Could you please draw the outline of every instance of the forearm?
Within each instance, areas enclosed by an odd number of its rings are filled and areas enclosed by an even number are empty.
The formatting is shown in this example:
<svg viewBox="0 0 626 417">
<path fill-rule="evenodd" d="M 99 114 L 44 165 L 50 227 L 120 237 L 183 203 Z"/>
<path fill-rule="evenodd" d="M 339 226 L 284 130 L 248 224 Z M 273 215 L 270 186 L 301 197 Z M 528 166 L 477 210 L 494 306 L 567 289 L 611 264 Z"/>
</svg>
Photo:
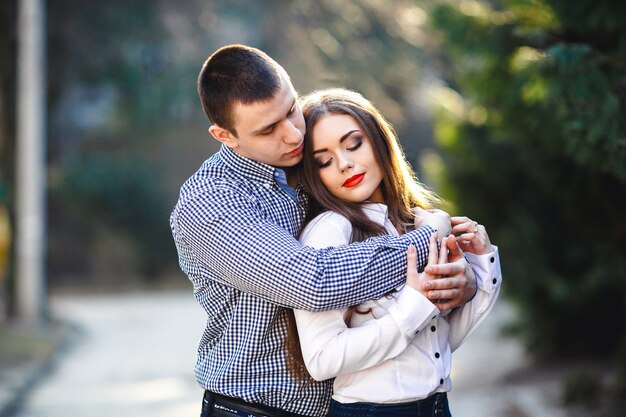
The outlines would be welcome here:
<svg viewBox="0 0 626 417">
<path fill-rule="evenodd" d="M 418 248 L 418 267 L 425 266 L 427 242 L 432 229 L 425 227 L 400 237 L 383 236 L 347 246 L 317 250 L 302 245 L 283 228 L 265 221 L 245 207 L 227 210 L 238 217 L 216 216 L 200 219 L 191 215 L 179 215 L 172 227 L 179 252 L 186 252 L 181 267 L 194 279 L 212 279 L 284 306 L 315 311 L 327 310 L 358 304 L 369 299 L 375 299 L 404 282 L 406 267 L 406 249 L 411 242 Z"/>
</svg>

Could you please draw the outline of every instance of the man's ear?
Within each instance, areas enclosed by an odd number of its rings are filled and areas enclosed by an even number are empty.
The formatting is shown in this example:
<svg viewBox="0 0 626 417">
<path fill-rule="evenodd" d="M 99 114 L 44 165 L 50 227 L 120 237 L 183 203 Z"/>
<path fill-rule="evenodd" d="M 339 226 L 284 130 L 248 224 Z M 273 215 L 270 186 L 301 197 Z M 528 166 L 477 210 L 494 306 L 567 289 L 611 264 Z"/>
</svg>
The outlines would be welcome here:
<svg viewBox="0 0 626 417">
<path fill-rule="evenodd" d="M 237 138 L 229 131 L 215 124 L 212 124 L 209 129 L 210 134 L 218 141 L 231 148 L 237 148 L 238 146 Z"/>
</svg>

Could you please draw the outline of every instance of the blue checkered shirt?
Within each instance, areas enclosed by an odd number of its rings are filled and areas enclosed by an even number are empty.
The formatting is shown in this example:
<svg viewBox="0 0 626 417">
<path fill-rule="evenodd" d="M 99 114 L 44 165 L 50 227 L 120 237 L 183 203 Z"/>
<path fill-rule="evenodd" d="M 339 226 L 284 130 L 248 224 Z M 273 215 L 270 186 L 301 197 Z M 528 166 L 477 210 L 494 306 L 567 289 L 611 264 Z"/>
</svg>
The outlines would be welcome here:
<svg viewBox="0 0 626 417">
<path fill-rule="evenodd" d="M 399 237 L 383 236 L 341 247 L 316 250 L 302 245 L 295 239 L 306 211 L 306 199 L 300 189 L 295 200 L 274 179 L 281 176 L 280 169 L 241 157 L 223 145 L 221 150 L 206 160 L 195 174 L 182 186 L 178 202 L 171 215 L 170 224 L 178 252 L 180 266 L 193 283 L 195 296 L 208 315 L 207 324 L 199 344 L 195 375 L 201 386 L 208 390 L 254 403 L 260 403 L 303 415 L 320 416 L 325 414 L 332 390 L 331 381 L 299 383 L 289 376 L 285 364 L 286 308 L 321 311 L 359 304 L 370 299 L 376 299 L 405 281 L 407 247 L 411 242 L 417 247 L 419 267 L 425 266 L 429 235 L 435 230 L 426 226 Z"/>
</svg>

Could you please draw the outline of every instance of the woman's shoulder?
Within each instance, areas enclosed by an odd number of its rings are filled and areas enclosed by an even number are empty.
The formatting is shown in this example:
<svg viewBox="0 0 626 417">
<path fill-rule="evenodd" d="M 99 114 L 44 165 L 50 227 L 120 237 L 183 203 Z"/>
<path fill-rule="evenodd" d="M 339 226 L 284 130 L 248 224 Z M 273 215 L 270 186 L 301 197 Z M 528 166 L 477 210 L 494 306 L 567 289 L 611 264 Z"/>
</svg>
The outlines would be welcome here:
<svg viewBox="0 0 626 417">
<path fill-rule="evenodd" d="M 306 245 L 320 248 L 321 247 L 337 246 L 349 243 L 352 232 L 352 226 L 349 220 L 344 216 L 338 213 L 330 211 L 325 211 L 314 218 L 307 224 L 300 237 L 300 241 Z"/>
</svg>

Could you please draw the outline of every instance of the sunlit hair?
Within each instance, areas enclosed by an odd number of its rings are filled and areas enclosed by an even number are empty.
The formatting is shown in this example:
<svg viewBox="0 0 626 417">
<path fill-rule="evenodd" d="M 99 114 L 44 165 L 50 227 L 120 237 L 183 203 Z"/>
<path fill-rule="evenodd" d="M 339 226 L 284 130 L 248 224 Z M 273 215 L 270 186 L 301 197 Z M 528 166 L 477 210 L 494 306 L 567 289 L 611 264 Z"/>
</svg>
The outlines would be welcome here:
<svg viewBox="0 0 626 417">
<path fill-rule="evenodd" d="M 312 134 L 317 123 L 327 115 L 347 115 L 352 117 L 362 129 L 371 142 L 375 158 L 384 174 L 381 186 L 384 201 L 388 208 L 388 215 L 392 223 L 402 230 L 404 225 L 413 224 L 412 207 L 430 208 L 439 203 L 438 197 L 417 180 L 414 172 L 406 159 L 393 127 L 375 107 L 371 102 L 358 93 L 347 89 L 328 89 L 315 92 L 302 98 L 301 102 L 303 114 L 306 122 L 306 132 L 304 144 L 301 181 L 312 198 L 312 209 L 307 217 L 307 222 L 322 211 L 330 210 L 343 215 L 351 221 L 353 228 L 351 241 L 361 241 L 371 236 L 387 234 L 384 227 L 368 219 L 362 209 L 361 203 L 355 203 L 342 200 L 332 195 L 321 182 L 318 165 L 313 155 L 313 145 Z"/>
<path fill-rule="evenodd" d="M 361 241 L 373 236 L 389 234 L 383 226 L 369 219 L 362 209 L 362 203 L 348 202 L 332 195 L 324 186 L 320 179 L 319 166 L 314 159 L 312 135 L 316 124 L 325 117 L 331 115 L 347 115 L 353 117 L 365 134 L 370 140 L 375 158 L 383 173 L 381 189 L 391 222 L 402 231 L 406 230 L 405 226 L 413 224 L 414 217 L 410 208 L 417 207 L 427 209 L 439 204 L 440 200 L 435 194 L 418 181 L 403 152 L 394 129 L 373 104 L 358 93 L 347 89 L 328 89 L 312 93 L 300 99 L 306 124 L 302 165 L 300 181 L 305 187 L 310 197 L 310 207 L 301 230 L 315 217 L 323 211 L 333 211 L 346 217 L 352 224 L 351 242 Z M 287 368 L 294 377 L 304 381 L 309 379 L 302 357 L 295 318 L 291 309 L 286 316 L 288 320 L 286 345 L 287 349 Z M 351 316 L 356 312 L 365 314 L 354 306 L 349 308 L 344 318 L 349 326 Z"/>
<path fill-rule="evenodd" d="M 205 113 L 211 122 L 229 131 L 236 136 L 233 108 L 236 103 L 249 104 L 269 100 L 280 90 L 282 82 L 282 76 L 288 78 L 284 69 L 274 60 L 262 51 L 252 47 L 236 44 L 222 47 L 216 51 L 205 61 L 198 77 L 198 91 L 202 106 Z"/>
</svg>

